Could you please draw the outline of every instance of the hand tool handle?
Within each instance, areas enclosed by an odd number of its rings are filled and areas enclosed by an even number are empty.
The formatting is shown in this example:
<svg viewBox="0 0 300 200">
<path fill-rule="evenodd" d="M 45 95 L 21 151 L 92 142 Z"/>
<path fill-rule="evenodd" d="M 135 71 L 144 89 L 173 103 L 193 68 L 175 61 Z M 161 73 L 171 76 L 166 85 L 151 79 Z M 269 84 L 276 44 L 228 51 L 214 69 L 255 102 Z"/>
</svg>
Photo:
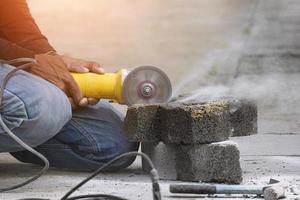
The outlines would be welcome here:
<svg viewBox="0 0 300 200">
<path fill-rule="evenodd" d="M 170 185 L 170 192 L 173 193 L 179 193 L 200 194 L 255 194 L 260 195 L 258 194 L 263 194 L 263 186 L 255 185 L 236 185 L 216 184 L 178 184 L 174 185 Z"/>
<path fill-rule="evenodd" d="M 181 184 L 177 184 L 173 185 L 170 185 L 170 189 L 169 187 L 171 193 L 178 193 L 195 194 L 216 194 L 216 188 L 214 185 L 204 184 L 195 184 L 191 185 Z"/>
</svg>

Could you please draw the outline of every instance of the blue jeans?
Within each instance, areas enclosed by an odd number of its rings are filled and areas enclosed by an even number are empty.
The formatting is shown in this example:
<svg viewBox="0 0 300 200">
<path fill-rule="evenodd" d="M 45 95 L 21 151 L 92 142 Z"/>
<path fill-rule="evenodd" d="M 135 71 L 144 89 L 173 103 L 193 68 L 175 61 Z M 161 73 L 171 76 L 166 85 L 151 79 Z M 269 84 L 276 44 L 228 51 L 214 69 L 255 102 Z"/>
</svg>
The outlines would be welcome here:
<svg viewBox="0 0 300 200">
<path fill-rule="evenodd" d="M 138 144 L 129 142 L 122 128 L 122 125 L 124 116 L 119 112 L 110 104 L 104 101 L 99 102 L 97 105 L 85 108 L 80 108 L 72 113 L 70 104 L 66 96 L 62 91 L 52 84 L 38 77 L 23 71 L 19 71 L 15 76 L 11 78 L 5 90 L 2 104 L 0 108 L 0 113 L 4 121 L 13 132 L 25 142 L 47 157 L 50 162 L 50 166 L 61 169 L 80 170 L 93 170 L 99 167 L 108 161 L 123 153 L 138 150 Z M 43 164 L 37 157 L 26 151 L 9 137 L 0 126 L 0 152 L 10 152 L 14 157 L 23 162 L 37 164 Z M 128 167 L 134 160 L 134 158 L 122 160 L 114 164 L 109 170 L 117 170 Z M 8 65 L 0 65 L 0 82 L 13 67 Z"/>
</svg>

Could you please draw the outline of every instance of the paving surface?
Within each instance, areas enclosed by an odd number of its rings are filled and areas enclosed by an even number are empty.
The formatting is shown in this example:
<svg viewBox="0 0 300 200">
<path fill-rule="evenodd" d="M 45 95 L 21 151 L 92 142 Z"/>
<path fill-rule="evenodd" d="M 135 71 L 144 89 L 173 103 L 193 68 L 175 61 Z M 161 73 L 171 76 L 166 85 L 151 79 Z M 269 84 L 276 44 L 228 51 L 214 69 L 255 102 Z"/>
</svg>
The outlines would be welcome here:
<svg viewBox="0 0 300 200">
<path fill-rule="evenodd" d="M 244 179 L 243 183 L 254 184 L 266 184 L 270 178 L 274 178 L 286 183 L 290 186 L 298 187 L 300 190 L 300 133 L 292 135 L 275 135 L 263 134 L 233 139 L 239 144 L 241 152 L 241 163 L 244 175 Z M 145 200 L 152 199 L 151 184 L 148 176 L 141 171 L 141 162 L 138 158 L 135 163 L 128 169 L 124 171 L 112 174 L 103 173 L 77 192 L 77 194 L 84 194 L 97 192 L 118 195 L 135 200 L 141 199 Z M 47 174 L 32 184 L 16 191 L 0 194 L 0 199 L 14 200 L 19 198 L 30 197 L 40 197 L 53 199 L 58 199 L 69 189 L 85 177 L 90 173 L 79 173 L 50 170 Z M 16 183 L 24 178 L 29 177 L 39 168 L 19 163 L 8 155 L 2 155 L 0 159 L 0 186 Z M 164 199 L 186 199 L 182 196 L 177 196 L 173 195 L 168 192 L 168 185 L 175 182 L 165 181 L 161 181 L 162 192 Z M 202 199 L 206 196 L 194 196 L 187 199 Z M 246 198 L 232 198 L 235 199 L 248 199 Z M 269 144 L 267 147 L 265 143 Z"/>
</svg>

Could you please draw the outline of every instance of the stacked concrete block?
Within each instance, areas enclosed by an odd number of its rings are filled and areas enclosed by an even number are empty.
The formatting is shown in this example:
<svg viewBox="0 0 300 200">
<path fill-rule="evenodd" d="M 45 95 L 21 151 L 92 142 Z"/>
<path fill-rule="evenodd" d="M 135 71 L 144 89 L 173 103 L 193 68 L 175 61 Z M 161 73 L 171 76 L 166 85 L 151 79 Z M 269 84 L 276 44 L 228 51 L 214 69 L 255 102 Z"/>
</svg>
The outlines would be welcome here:
<svg viewBox="0 0 300 200">
<path fill-rule="evenodd" d="M 224 102 L 214 102 L 216 103 L 188 104 L 182 104 L 172 103 L 167 105 L 161 106 L 159 113 L 160 118 L 161 130 L 160 136 L 162 141 L 166 143 L 182 143 L 186 144 L 201 143 L 207 143 L 227 140 L 230 134 L 229 115 L 229 109 L 228 105 Z"/>
<path fill-rule="evenodd" d="M 146 153 L 152 160 L 159 173 L 161 179 L 172 180 L 212 182 L 237 184 L 242 182 L 242 172 L 239 161 L 239 152 L 237 144 L 231 141 L 224 141 L 208 144 L 194 144 L 190 145 L 174 144 L 165 144 L 161 142 L 157 144 L 149 143 L 142 143 L 142 152 Z M 144 171 L 149 171 L 150 167 L 144 159 L 142 163 Z"/>
<path fill-rule="evenodd" d="M 145 105 L 141 106 L 137 105 L 130 107 L 127 111 L 127 112 L 126 116 L 124 120 L 125 130 L 126 128 L 129 138 L 133 141 L 137 141 L 158 142 L 160 139 L 160 133 L 161 131 L 159 115 L 158 111 L 159 105 Z"/>
<path fill-rule="evenodd" d="M 247 136 L 255 134 L 257 134 L 257 106 L 255 102 L 251 100 L 245 99 L 237 99 L 233 97 L 227 96 L 225 96 L 220 97 L 216 97 L 208 99 L 204 98 L 198 99 L 199 100 L 194 100 L 184 101 L 185 103 L 192 104 L 198 104 L 203 103 L 209 101 L 215 102 L 216 101 L 221 101 L 226 103 L 229 107 L 229 119 L 231 126 L 231 132 L 230 136 L 232 137 L 241 136 Z M 190 94 L 183 94 L 185 95 L 181 95 L 172 100 L 175 101 L 173 102 L 180 101 L 179 102 L 186 99 L 189 99 Z"/>
<path fill-rule="evenodd" d="M 176 147 L 178 146 L 171 144 L 167 144 L 167 145 L 162 142 L 156 143 L 145 142 L 141 143 L 141 151 L 146 154 L 150 157 L 155 167 L 158 169 L 160 178 L 162 179 L 171 180 L 176 180 L 177 178 L 176 161 Z M 151 170 L 149 165 L 143 158 L 142 160 L 142 164 L 143 170 L 147 172 Z"/>
<path fill-rule="evenodd" d="M 226 102 L 220 101 L 221 102 L 203 103 L 194 104 L 194 103 L 181 104 L 175 103 L 155 105 L 135 105 L 129 108 L 126 115 L 124 126 L 129 138 L 131 141 L 146 142 L 157 142 L 162 141 L 166 143 L 182 143 L 186 144 L 197 143 L 209 143 L 227 140 L 231 133 L 229 106 Z"/>
<path fill-rule="evenodd" d="M 239 151 L 237 146 L 234 142 L 228 141 L 229 137 L 233 135 L 247 135 L 255 133 L 257 129 L 255 125 L 257 112 L 255 106 L 249 106 L 248 102 L 229 99 L 231 100 L 218 100 L 207 103 L 203 102 L 192 102 L 182 103 L 174 102 L 166 104 L 148 105 L 135 105 L 129 108 L 125 120 L 124 127 L 131 141 L 142 142 L 142 151 L 150 156 L 159 172 L 161 178 L 170 180 L 197 181 L 239 184 L 242 180 L 242 173 L 239 161 Z M 147 163 L 143 161 L 143 169 L 149 170 Z"/>
<path fill-rule="evenodd" d="M 230 116 L 230 122 L 232 131 L 231 135 L 232 137 L 239 136 L 247 136 L 255 134 L 257 134 L 257 106 L 253 101 L 232 99 L 233 100 L 227 101 L 229 102 Z"/>
</svg>

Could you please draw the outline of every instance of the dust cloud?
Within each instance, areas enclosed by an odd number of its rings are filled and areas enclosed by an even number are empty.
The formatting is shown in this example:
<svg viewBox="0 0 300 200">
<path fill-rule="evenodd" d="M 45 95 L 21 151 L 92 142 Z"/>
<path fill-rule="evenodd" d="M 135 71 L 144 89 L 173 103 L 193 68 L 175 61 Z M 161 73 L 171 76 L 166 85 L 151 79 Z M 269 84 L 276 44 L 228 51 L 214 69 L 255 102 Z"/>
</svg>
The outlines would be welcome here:
<svg viewBox="0 0 300 200">
<path fill-rule="evenodd" d="M 214 100 L 225 97 L 232 97 L 240 99 L 248 99 L 257 103 L 259 114 L 259 130 L 265 132 L 278 132 L 282 131 L 299 132 L 299 128 L 300 122 L 297 117 L 300 113 L 300 94 L 298 89 L 300 85 L 299 72 L 299 68 L 295 59 L 287 54 L 279 55 L 249 55 L 244 41 L 240 40 L 234 42 L 225 49 L 219 49 L 207 54 L 199 63 L 199 67 L 194 69 L 191 73 L 187 74 L 175 87 L 173 97 L 185 94 L 178 101 L 184 102 L 193 101 L 207 101 Z"/>
</svg>

